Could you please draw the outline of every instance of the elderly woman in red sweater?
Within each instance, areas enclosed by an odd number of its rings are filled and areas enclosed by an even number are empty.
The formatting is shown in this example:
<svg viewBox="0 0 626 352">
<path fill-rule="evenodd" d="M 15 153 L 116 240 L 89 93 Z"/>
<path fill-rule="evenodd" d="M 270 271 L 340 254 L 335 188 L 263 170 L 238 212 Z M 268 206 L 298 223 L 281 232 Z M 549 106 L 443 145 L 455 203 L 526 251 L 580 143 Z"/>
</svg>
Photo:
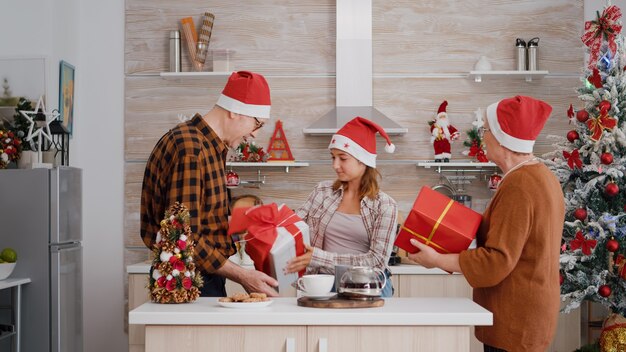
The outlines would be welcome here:
<svg viewBox="0 0 626 352">
<path fill-rule="evenodd" d="M 477 248 L 464 251 L 459 254 L 440 254 L 415 240 L 410 242 L 421 251 L 408 256 L 414 261 L 426 267 L 438 267 L 448 271 L 462 272 L 473 289 L 473 300 L 493 313 L 494 326 L 476 327 L 475 335 L 484 345 L 484 351 L 545 351 L 551 342 L 557 326 L 560 296 L 559 283 L 559 251 L 564 221 L 564 198 L 558 180 L 543 163 L 532 154 L 534 143 L 553 109 L 545 102 L 524 96 L 516 96 L 491 105 L 486 111 L 487 119 L 484 125 L 484 138 L 489 158 L 504 172 L 504 176 L 485 213 L 477 234 Z"/>
</svg>

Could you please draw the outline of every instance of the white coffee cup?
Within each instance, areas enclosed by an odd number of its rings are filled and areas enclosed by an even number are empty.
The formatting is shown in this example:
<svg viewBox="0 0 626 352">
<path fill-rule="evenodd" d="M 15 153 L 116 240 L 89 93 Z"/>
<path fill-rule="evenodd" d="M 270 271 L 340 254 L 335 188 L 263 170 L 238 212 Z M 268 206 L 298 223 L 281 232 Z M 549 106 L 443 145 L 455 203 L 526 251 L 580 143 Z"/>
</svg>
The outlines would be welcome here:
<svg viewBox="0 0 626 352">
<path fill-rule="evenodd" d="M 333 286 L 335 278 L 334 275 L 317 274 L 315 275 L 305 275 L 297 280 L 297 288 L 302 291 L 303 291 L 306 296 L 321 296 L 329 293 Z"/>
</svg>

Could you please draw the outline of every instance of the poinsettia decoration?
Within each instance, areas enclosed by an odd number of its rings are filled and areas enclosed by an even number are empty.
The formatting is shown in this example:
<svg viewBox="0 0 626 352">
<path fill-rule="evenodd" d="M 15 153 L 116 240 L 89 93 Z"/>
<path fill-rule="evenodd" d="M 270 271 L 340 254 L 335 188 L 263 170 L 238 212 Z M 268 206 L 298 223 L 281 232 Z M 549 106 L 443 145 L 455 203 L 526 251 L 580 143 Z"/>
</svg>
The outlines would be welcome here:
<svg viewBox="0 0 626 352">
<path fill-rule="evenodd" d="M 478 128 L 475 127 L 470 130 L 466 131 L 468 138 L 463 144 L 470 149 L 462 152 L 465 155 L 475 158 L 480 162 L 488 162 L 483 146 L 481 136 Z"/>
<path fill-rule="evenodd" d="M 231 154 L 228 161 L 241 162 L 265 162 L 269 159 L 269 155 L 263 149 L 263 148 L 255 144 L 256 143 L 252 140 L 248 141 L 243 141 L 235 150 L 231 150 Z"/>
<path fill-rule="evenodd" d="M 191 229 L 189 224 L 190 216 L 188 209 L 181 203 L 177 202 L 166 211 L 164 219 L 160 222 L 161 228 L 157 234 L 153 250 L 153 261 L 150 271 L 150 287 L 152 301 L 159 303 L 183 303 L 195 301 L 200 295 L 199 289 L 203 284 L 202 277 L 196 269 L 193 257 L 195 245 L 192 239 Z"/>
</svg>

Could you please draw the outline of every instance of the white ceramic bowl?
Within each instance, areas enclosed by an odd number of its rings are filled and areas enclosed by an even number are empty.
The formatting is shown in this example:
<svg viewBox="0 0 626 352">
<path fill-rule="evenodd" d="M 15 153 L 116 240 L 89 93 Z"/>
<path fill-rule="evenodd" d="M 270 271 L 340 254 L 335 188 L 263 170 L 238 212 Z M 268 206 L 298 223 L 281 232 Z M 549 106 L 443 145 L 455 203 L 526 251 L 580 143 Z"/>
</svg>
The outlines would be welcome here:
<svg viewBox="0 0 626 352">
<path fill-rule="evenodd" d="M 3 280 L 9 277 L 13 271 L 16 265 L 16 263 L 0 263 L 0 280 Z"/>
</svg>

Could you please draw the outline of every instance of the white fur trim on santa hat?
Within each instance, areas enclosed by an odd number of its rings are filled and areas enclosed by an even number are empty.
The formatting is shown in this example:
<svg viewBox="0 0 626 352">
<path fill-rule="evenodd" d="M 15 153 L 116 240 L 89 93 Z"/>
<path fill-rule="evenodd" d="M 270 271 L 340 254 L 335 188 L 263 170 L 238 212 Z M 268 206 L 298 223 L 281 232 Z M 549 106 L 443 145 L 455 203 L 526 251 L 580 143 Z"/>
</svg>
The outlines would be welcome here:
<svg viewBox="0 0 626 352">
<path fill-rule="evenodd" d="M 395 151 L 395 146 L 392 142 L 391 144 L 386 144 L 384 148 L 387 153 L 394 153 Z"/>
<path fill-rule="evenodd" d="M 262 105 L 246 104 L 240 101 L 227 96 L 223 94 L 221 94 L 216 104 L 217 105 L 227 110 L 238 114 L 265 119 L 269 119 L 271 106 L 269 105 Z"/>
<path fill-rule="evenodd" d="M 362 147 L 351 139 L 342 135 L 336 134 L 332 137 L 329 149 L 335 148 L 343 151 L 351 155 L 358 160 L 362 162 L 366 165 L 375 168 L 376 166 L 376 155 L 369 152 Z"/>
<path fill-rule="evenodd" d="M 488 106 L 487 111 L 487 119 L 490 131 L 497 141 L 504 147 L 512 151 L 522 153 L 532 153 L 535 142 L 534 140 L 526 140 L 517 138 L 505 133 L 502 129 L 497 117 L 497 110 L 499 101 Z"/>
</svg>

